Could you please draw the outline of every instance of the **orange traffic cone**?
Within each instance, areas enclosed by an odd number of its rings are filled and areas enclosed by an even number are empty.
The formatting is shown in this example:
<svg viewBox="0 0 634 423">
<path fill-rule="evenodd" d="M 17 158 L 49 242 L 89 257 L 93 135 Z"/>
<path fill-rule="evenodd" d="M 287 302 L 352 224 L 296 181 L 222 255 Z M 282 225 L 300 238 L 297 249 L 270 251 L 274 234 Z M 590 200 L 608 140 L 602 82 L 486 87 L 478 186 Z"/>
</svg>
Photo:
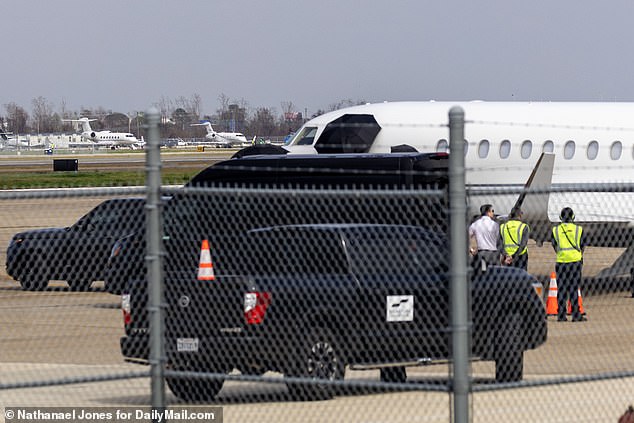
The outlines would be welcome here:
<svg viewBox="0 0 634 423">
<path fill-rule="evenodd" d="M 204 239 L 202 242 L 198 272 L 198 280 L 204 280 L 211 281 L 215 280 L 215 278 L 211 256 L 209 244 L 208 240 Z"/>
<path fill-rule="evenodd" d="M 578 298 L 579 308 L 580 314 L 584 315 L 586 314 L 583 305 L 582 297 L 580 289 L 578 289 Z M 571 302 L 569 299 L 567 306 L 567 314 L 571 315 L 572 313 Z"/>
<path fill-rule="evenodd" d="M 546 305 L 546 309 L 547 315 L 557 315 L 558 308 L 557 301 L 557 297 L 558 291 L 557 287 L 556 274 L 555 272 L 551 272 L 550 281 L 547 300 Z"/>
</svg>

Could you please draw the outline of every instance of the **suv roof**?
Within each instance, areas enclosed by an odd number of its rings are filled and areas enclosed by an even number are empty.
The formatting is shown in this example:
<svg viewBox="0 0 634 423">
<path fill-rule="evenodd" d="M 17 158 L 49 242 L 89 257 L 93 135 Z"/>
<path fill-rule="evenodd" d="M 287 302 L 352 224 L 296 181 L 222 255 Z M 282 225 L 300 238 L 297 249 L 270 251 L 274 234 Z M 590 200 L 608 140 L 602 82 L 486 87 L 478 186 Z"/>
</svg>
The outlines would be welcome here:
<svg viewBox="0 0 634 423">
<path fill-rule="evenodd" d="M 448 184 L 448 155 L 444 153 L 390 153 L 388 154 L 332 154 L 310 155 L 257 155 L 231 159 L 214 164 L 193 177 L 185 186 L 205 186 L 217 184 L 247 184 L 276 186 L 280 185 L 302 187 L 321 187 L 342 185 L 360 187 L 407 187 L 436 184 L 443 187 Z"/>
</svg>

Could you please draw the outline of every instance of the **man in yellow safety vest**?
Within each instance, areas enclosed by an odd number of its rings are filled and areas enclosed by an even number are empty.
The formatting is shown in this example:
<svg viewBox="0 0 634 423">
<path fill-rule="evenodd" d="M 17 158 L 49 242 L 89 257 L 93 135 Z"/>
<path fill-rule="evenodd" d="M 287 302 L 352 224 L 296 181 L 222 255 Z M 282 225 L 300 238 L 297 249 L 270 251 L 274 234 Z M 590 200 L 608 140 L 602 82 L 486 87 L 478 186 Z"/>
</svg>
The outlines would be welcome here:
<svg viewBox="0 0 634 423">
<path fill-rule="evenodd" d="M 522 221 L 523 211 L 519 208 L 513 208 L 509 216 L 509 220 L 500 226 L 500 234 L 503 242 L 504 254 L 504 263 L 509 265 L 527 270 L 528 260 L 528 251 L 527 247 L 530 231 L 530 227 Z"/>
<path fill-rule="evenodd" d="M 557 299 L 558 307 L 558 321 L 566 321 L 567 301 L 571 301 L 572 321 L 580 321 L 587 320 L 580 314 L 578 294 L 581 282 L 583 259 L 583 252 L 585 245 L 582 227 L 573 223 L 575 218 L 573 210 L 569 207 L 565 207 L 561 211 L 560 215 L 561 223 L 553 228 L 551 242 L 557 254 L 556 265 L 556 272 L 558 283 Z"/>
</svg>

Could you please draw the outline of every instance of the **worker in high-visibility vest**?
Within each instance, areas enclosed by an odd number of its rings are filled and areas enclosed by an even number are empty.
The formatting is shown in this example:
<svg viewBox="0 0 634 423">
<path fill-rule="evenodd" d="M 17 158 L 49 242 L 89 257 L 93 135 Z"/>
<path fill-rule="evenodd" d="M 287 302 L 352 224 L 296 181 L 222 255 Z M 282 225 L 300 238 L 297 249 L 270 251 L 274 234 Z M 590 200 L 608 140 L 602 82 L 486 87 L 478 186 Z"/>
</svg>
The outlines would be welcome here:
<svg viewBox="0 0 634 423">
<path fill-rule="evenodd" d="M 572 321 L 582 321 L 587 319 L 580 314 L 578 293 L 580 288 L 582 274 L 583 258 L 583 253 L 585 246 L 582 227 L 574 223 L 574 212 L 570 207 L 566 207 L 561 210 L 560 217 L 561 223 L 553 228 L 551 242 L 557 255 L 556 264 L 556 271 L 558 286 L 557 296 L 558 310 L 558 321 L 566 321 L 567 301 L 571 301 Z"/>
<path fill-rule="evenodd" d="M 500 233 L 503 244 L 504 252 L 504 264 L 527 270 L 528 262 L 528 250 L 527 245 L 530 232 L 530 226 L 522 221 L 523 211 L 519 208 L 512 208 L 508 221 L 500 225 Z"/>
</svg>

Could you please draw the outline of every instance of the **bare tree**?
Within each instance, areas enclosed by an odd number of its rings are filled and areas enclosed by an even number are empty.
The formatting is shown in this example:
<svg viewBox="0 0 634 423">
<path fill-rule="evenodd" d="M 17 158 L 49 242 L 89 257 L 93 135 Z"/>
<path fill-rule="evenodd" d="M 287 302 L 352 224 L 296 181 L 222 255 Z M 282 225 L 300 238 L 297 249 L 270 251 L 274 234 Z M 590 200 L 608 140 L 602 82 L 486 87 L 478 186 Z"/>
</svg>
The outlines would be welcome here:
<svg viewBox="0 0 634 423">
<path fill-rule="evenodd" d="M 333 111 L 352 106 L 365 104 L 367 102 L 364 100 L 358 100 L 354 101 L 351 99 L 343 99 L 335 103 L 330 104 L 328 109 L 329 111 Z"/>
<path fill-rule="evenodd" d="M 226 94 L 222 93 L 218 96 L 218 100 L 221 106 L 219 110 L 219 114 L 225 113 L 228 109 L 230 103 L 230 99 Z"/>
<path fill-rule="evenodd" d="M 28 129 L 27 124 L 29 116 L 25 109 L 17 105 L 14 101 L 4 105 L 7 112 L 7 116 L 8 130 L 13 132 L 17 134 L 20 133 L 26 133 Z"/>
<path fill-rule="evenodd" d="M 248 130 L 250 134 L 263 136 L 274 135 L 278 130 L 278 125 L 276 124 L 275 111 L 268 108 L 262 107 L 256 109 L 255 114 L 249 121 L 249 125 Z"/>
<path fill-rule="evenodd" d="M 46 132 L 54 132 L 53 111 L 53 105 L 45 97 L 40 96 L 32 100 L 32 109 L 33 113 L 32 118 L 32 127 L 36 129 L 37 133 Z"/>
<path fill-rule="evenodd" d="M 279 104 L 281 105 L 282 113 L 286 114 L 295 112 L 296 108 L 292 101 L 283 101 Z"/>
<path fill-rule="evenodd" d="M 129 117 L 125 114 L 116 112 L 108 115 L 104 117 L 103 121 L 104 125 L 108 130 L 124 132 L 129 130 L 130 122 Z"/>
<path fill-rule="evenodd" d="M 195 117 L 197 120 L 201 117 L 202 100 L 201 96 L 196 93 L 192 95 L 191 102 L 191 112 Z"/>
<path fill-rule="evenodd" d="M 168 116 L 170 116 L 174 108 L 172 102 L 168 97 L 162 96 L 159 100 L 155 105 L 159 110 L 163 123 L 164 123 Z"/>
</svg>

